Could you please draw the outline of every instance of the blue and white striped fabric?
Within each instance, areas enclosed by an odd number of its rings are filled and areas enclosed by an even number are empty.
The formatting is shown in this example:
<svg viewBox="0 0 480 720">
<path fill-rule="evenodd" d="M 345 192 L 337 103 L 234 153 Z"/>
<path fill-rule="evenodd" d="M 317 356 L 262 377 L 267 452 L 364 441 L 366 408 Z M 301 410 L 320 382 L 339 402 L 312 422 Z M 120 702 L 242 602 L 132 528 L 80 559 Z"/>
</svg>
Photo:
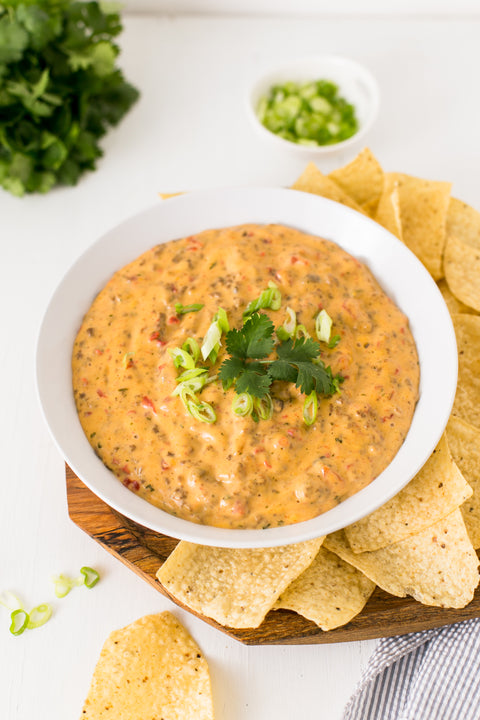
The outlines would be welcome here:
<svg viewBox="0 0 480 720">
<path fill-rule="evenodd" d="M 345 709 L 343 720 L 480 720 L 480 619 L 470 619 L 447 627 L 391 638 L 382 639 L 372 655 L 357 688 Z"/>
</svg>

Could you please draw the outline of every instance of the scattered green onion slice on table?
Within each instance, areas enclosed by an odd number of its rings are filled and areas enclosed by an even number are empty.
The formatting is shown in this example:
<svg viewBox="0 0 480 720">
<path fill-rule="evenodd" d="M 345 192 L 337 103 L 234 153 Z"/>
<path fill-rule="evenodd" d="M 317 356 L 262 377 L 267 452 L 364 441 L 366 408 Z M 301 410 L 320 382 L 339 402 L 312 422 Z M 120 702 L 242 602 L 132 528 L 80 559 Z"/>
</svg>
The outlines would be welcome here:
<svg viewBox="0 0 480 720">
<path fill-rule="evenodd" d="M 318 400 L 316 391 L 315 390 L 306 397 L 304 402 L 303 409 L 303 416 L 305 424 L 309 426 L 315 422 L 317 416 L 318 406 Z"/>
<path fill-rule="evenodd" d="M 11 616 L 11 620 L 10 631 L 13 635 L 17 636 L 23 633 L 28 626 L 29 616 L 25 610 L 19 608 L 12 611 Z"/>
<path fill-rule="evenodd" d="M 42 603 L 31 610 L 28 616 L 27 629 L 35 629 L 45 624 L 50 618 L 52 614 L 52 610 L 51 606 L 47 603 Z"/>
<path fill-rule="evenodd" d="M 54 588 L 55 594 L 57 598 L 63 598 L 69 593 L 76 583 L 69 577 L 65 575 L 61 574 L 52 578 L 54 584 Z"/>
<path fill-rule="evenodd" d="M 257 115 L 261 123 L 274 134 L 292 142 L 309 146 L 323 146 L 337 143 L 352 137 L 357 131 L 359 126 L 354 106 L 341 96 L 337 85 L 326 79 L 303 83 L 289 82 L 272 86 L 268 93 L 261 99 L 257 107 Z"/>
<path fill-rule="evenodd" d="M 81 576 L 83 576 L 83 580 L 86 587 L 90 589 L 94 587 L 98 583 L 100 576 L 98 572 L 94 569 L 88 566 L 83 566 L 80 570 Z"/>
<path fill-rule="evenodd" d="M 23 609 L 23 605 L 17 596 L 13 592 L 9 591 L 3 591 L 0 595 L 0 605 L 2 605 L 9 610 L 13 611 L 19 609 Z"/>
</svg>

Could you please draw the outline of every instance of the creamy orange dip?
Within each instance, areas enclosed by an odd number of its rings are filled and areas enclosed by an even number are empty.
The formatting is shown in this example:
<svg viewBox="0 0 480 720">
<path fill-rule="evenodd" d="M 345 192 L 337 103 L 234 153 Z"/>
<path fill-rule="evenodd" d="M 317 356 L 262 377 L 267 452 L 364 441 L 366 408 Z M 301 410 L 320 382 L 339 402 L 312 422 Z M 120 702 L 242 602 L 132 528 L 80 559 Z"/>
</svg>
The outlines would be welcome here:
<svg viewBox="0 0 480 720">
<path fill-rule="evenodd" d="M 280 225 L 250 225 L 202 232 L 194 236 L 158 245 L 118 271 L 101 291 L 86 314 L 75 341 L 72 362 L 74 395 L 80 421 L 95 452 L 127 488 L 161 509 L 194 522 L 229 528 L 263 528 L 304 521 L 323 513 L 370 483 L 393 459 L 408 432 L 418 395 L 419 369 L 416 347 L 405 316 L 382 290 L 366 266 L 331 242 Z M 305 397 L 293 383 L 275 381 L 271 388 L 274 410 L 271 419 L 254 422 L 251 416 L 238 417 L 231 411 L 234 389 L 224 390 L 219 380 L 205 386 L 200 397 L 215 409 L 217 420 L 209 425 L 188 414 L 178 396 L 172 396 L 179 374 L 167 349 L 181 346 L 189 335 L 201 343 L 219 307 L 227 310 L 230 328 L 242 328 L 242 312 L 268 285 L 272 280 L 283 295 L 280 310 L 263 310 L 278 328 L 285 320 L 285 307 L 290 306 L 315 340 L 315 317 L 323 307 L 333 320 L 333 332 L 341 337 L 334 349 L 323 343 L 321 356 L 326 366 L 344 377 L 340 392 L 330 397 L 319 396 L 317 420 L 307 427 L 301 414 Z M 177 316 L 174 304 L 204 303 L 202 310 Z M 226 356 L 224 335 L 220 352 L 209 374 L 215 374 Z"/>
</svg>

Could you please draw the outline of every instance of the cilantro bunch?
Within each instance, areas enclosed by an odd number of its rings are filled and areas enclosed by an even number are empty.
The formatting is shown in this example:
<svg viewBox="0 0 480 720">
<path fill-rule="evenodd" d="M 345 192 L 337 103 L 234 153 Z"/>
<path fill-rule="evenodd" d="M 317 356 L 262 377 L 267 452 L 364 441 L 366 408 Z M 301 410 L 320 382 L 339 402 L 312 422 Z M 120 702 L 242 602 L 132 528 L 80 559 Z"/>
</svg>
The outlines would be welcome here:
<svg viewBox="0 0 480 720">
<path fill-rule="evenodd" d="M 97 159 L 103 154 L 98 141 L 111 127 L 119 122 L 139 96 L 138 91 L 124 79 L 121 71 L 114 66 L 120 49 L 112 40 L 123 30 L 116 6 L 93 1 L 61 0 L 0 0 L 0 186 L 15 195 L 36 192 L 45 193 L 58 184 L 75 185 L 84 171 L 95 169 Z"/>
<path fill-rule="evenodd" d="M 226 348 L 230 355 L 221 365 L 219 376 L 225 390 L 235 384 L 235 390 L 237 394 L 246 393 L 258 398 L 266 397 L 274 380 L 293 382 L 305 396 L 315 392 L 325 395 L 332 395 L 337 392 L 341 379 L 337 376 L 333 378 L 331 367 L 326 367 L 320 357 L 320 344 L 311 338 L 300 337 L 288 339 L 276 344 L 273 336 L 275 328 L 269 317 L 262 313 L 255 312 L 246 321 L 241 329 L 231 329 L 226 336 Z M 267 359 L 275 347 L 277 358 Z"/>
</svg>

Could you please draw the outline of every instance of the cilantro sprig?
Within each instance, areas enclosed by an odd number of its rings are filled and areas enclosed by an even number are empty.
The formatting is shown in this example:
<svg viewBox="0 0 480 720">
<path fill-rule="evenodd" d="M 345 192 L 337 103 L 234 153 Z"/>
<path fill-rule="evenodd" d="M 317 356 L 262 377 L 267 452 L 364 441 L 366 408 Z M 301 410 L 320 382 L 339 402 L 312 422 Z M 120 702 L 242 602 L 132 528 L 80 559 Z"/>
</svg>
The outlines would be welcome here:
<svg viewBox="0 0 480 720">
<path fill-rule="evenodd" d="M 124 80 L 122 72 L 115 65 L 120 49 L 113 39 L 123 30 L 117 5 L 97 1 L 61 0 L 0 0 L 0 186 L 17 196 L 35 192 L 45 193 L 58 184 L 75 185 L 85 171 L 95 169 L 97 160 L 103 153 L 98 141 L 111 127 L 119 122 L 139 96 L 138 90 Z"/>
<path fill-rule="evenodd" d="M 219 377 L 225 390 L 235 385 L 237 394 L 246 393 L 258 398 L 263 398 L 267 395 L 274 380 L 293 382 L 303 394 L 310 395 L 313 391 L 325 395 L 332 395 L 337 391 L 342 378 L 338 376 L 333 377 L 331 367 L 326 367 L 320 357 L 320 344 L 311 338 L 300 337 L 295 339 L 289 338 L 275 346 L 274 331 L 274 324 L 266 314 L 255 312 L 245 322 L 242 328 L 230 330 L 226 336 L 226 347 L 230 356 L 220 366 Z M 275 347 L 277 357 L 267 359 Z"/>
</svg>

